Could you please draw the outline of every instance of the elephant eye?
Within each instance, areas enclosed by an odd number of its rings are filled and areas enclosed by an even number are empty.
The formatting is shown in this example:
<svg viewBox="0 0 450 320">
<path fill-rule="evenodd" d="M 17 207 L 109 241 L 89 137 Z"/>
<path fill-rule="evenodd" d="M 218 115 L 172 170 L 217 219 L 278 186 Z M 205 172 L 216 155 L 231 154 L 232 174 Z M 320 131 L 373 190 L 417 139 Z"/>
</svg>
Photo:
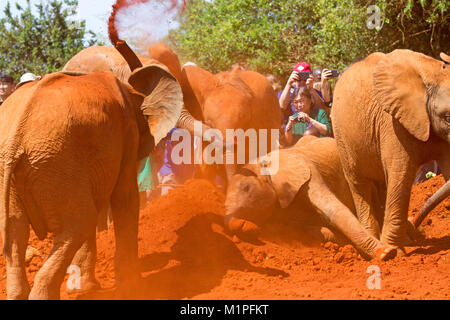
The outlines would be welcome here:
<svg viewBox="0 0 450 320">
<path fill-rule="evenodd" d="M 447 123 L 450 123 L 450 115 L 446 116 L 444 117 L 446 118 L 444 118 Z"/>
</svg>

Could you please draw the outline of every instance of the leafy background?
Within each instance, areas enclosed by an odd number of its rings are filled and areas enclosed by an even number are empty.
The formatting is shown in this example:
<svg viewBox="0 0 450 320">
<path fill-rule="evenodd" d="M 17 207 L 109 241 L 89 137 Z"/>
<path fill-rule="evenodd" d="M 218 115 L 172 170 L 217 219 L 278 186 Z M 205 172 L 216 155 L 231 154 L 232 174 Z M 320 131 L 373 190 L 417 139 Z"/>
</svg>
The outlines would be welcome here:
<svg viewBox="0 0 450 320">
<path fill-rule="evenodd" d="M 350 0 L 187 0 L 186 10 L 180 18 L 180 26 L 170 32 L 164 40 L 177 52 L 183 62 L 192 61 L 214 73 L 229 70 L 234 63 L 246 62 L 252 70 L 276 75 L 283 83 L 297 61 L 307 61 L 314 67 L 324 67 L 341 69 L 375 51 L 389 52 L 397 48 L 407 48 L 438 58 L 440 52 L 450 53 L 449 0 L 376 0 L 370 1 Z M 60 70 L 69 58 L 85 47 L 96 44 L 103 44 L 104 37 L 86 29 L 84 20 L 76 21 L 78 0 L 52 0 L 36 5 L 16 6 L 18 14 L 13 16 L 9 2 L 4 11 L 5 17 L 0 20 L 0 70 L 11 74 L 17 79 L 25 72 L 42 74 Z M 366 24 L 370 15 L 366 10 L 372 4 L 381 8 L 383 24 L 381 28 L 369 29 Z M 132 44 L 140 43 L 142 35 L 136 34 L 135 38 L 126 40 Z M 35 6 L 38 10 L 30 10 Z"/>
</svg>

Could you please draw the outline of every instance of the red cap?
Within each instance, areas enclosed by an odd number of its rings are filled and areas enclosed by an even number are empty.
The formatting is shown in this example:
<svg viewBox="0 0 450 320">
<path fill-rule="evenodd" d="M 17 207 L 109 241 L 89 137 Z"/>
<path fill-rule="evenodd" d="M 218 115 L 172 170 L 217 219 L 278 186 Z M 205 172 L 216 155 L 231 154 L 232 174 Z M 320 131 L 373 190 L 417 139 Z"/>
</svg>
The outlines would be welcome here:
<svg viewBox="0 0 450 320">
<path fill-rule="evenodd" d="M 293 69 L 294 71 L 301 72 L 310 72 L 312 71 L 310 65 L 308 63 L 304 62 L 299 62 Z"/>
</svg>

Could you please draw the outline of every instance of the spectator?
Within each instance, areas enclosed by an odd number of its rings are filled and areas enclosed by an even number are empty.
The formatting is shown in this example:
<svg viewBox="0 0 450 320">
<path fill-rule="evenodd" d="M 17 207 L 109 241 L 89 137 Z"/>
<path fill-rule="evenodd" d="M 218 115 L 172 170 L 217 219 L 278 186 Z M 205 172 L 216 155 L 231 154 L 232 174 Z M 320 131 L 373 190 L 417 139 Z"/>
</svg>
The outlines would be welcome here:
<svg viewBox="0 0 450 320">
<path fill-rule="evenodd" d="M 148 156 L 140 161 L 138 172 L 138 187 L 140 199 L 140 209 L 144 208 L 151 196 L 151 192 L 155 187 L 154 179 L 152 173 L 153 164 L 152 157 Z"/>
<path fill-rule="evenodd" d="M 271 74 L 267 74 L 266 77 L 266 79 L 270 82 L 272 87 L 276 93 L 280 91 L 281 90 L 281 86 L 275 76 Z"/>
<path fill-rule="evenodd" d="M 321 97 L 322 97 L 324 102 L 327 107 L 331 107 L 332 95 L 331 90 L 331 86 L 328 80 L 332 78 L 332 71 L 327 69 L 323 69 L 317 68 L 313 70 L 314 85 L 314 89 L 321 93 Z M 330 110 L 326 110 L 328 115 Z"/>
<path fill-rule="evenodd" d="M 14 89 L 14 80 L 10 75 L 6 74 L 1 74 L 0 77 L 0 105 L 13 93 Z"/>
<path fill-rule="evenodd" d="M 313 87 L 313 81 L 312 78 L 308 80 L 307 85 L 296 88 L 293 95 L 293 101 L 297 111 L 294 115 L 290 116 L 285 131 L 285 140 L 288 145 L 294 145 L 303 135 L 314 135 L 319 137 L 330 136 L 331 134 L 331 125 L 328 116 L 324 110 L 314 105 L 312 97 L 315 91 Z"/>
<path fill-rule="evenodd" d="M 172 157 L 172 151 L 176 144 L 182 141 L 171 141 L 172 134 L 178 130 L 177 128 L 173 128 L 169 133 L 166 138 L 166 143 L 164 156 L 164 160 L 163 164 L 158 173 L 158 179 L 161 186 L 161 195 L 167 194 L 170 189 L 174 188 L 175 185 L 179 185 L 184 183 L 185 181 L 194 177 L 194 172 L 193 155 L 195 147 L 194 141 L 194 137 L 191 138 L 191 163 L 185 164 L 186 163 L 178 164 L 174 164 Z"/>
<path fill-rule="evenodd" d="M 290 116 L 298 111 L 292 103 L 292 95 L 295 89 L 306 85 L 307 81 L 310 81 L 312 85 L 313 79 L 312 73 L 307 80 L 300 80 L 299 72 L 311 72 L 311 68 L 309 64 L 305 62 L 299 62 L 294 68 L 283 91 L 278 93 L 279 101 L 283 114 L 283 120 L 282 129 L 284 130 Z M 321 108 L 326 111 L 326 107 L 323 101 L 320 91 L 313 89 L 312 96 L 313 105 L 317 107 Z"/>
<path fill-rule="evenodd" d="M 233 69 L 237 68 L 243 71 L 247 71 L 249 68 L 249 67 L 248 63 L 244 62 L 238 62 L 234 64 L 233 64 L 231 68 L 231 70 L 235 70 Z"/>
</svg>

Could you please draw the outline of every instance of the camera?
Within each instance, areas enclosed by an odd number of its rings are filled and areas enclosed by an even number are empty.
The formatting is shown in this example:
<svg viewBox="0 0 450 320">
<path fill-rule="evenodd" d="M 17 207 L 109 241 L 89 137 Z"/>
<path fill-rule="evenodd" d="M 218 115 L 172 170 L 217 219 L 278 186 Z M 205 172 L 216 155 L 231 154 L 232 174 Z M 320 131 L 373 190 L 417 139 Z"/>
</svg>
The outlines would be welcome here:
<svg viewBox="0 0 450 320">
<path fill-rule="evenodd" d="M 331 70 L 332 74 L 332 77 L 338 77 L 340 74 L 339 70 L 335 69 L 333 69 Z"/>
<path fill-rule="evenodd" d="M 299 74 L 299 80 L 301 81 L 305 81 L 310 77 L 311 73 L 312 72 L 301 72 L 297 73 Z"/>
</svg>

